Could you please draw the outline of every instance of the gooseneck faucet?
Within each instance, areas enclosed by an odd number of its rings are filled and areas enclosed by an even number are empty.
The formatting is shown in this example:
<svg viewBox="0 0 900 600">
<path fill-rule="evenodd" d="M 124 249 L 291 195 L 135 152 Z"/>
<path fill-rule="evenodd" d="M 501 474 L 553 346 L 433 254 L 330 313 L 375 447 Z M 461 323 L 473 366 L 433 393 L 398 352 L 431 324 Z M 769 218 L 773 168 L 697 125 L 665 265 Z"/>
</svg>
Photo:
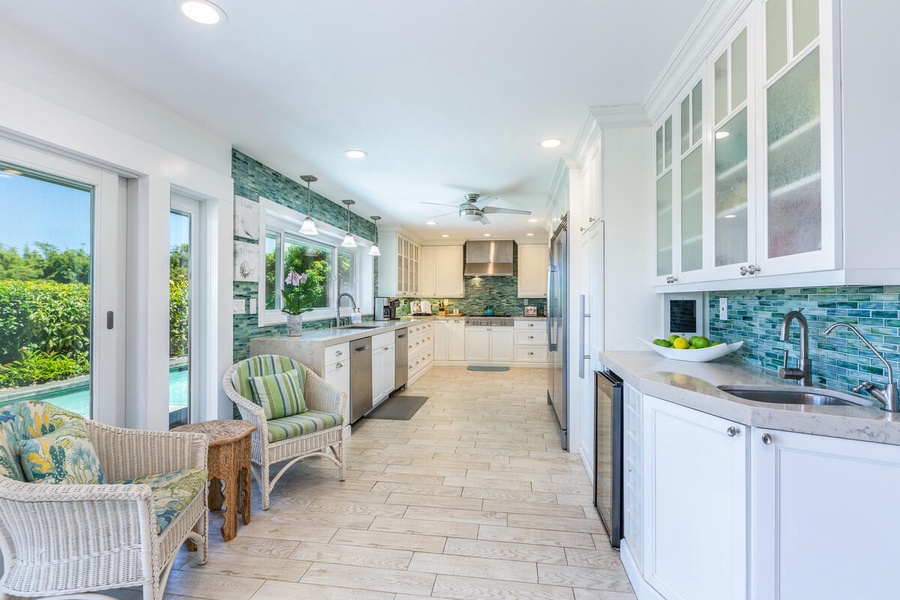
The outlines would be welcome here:
<svg viewBox="0 0 900 600">
<path fill-rule="evenodd" d="M 340 305 L 342 298 L 346 297 L 349 298 L 352 304 L 354 311 L 358 309 L 357 305 L 352 295 L 346 292 L 339 294 L 337 299 L 336 306 L 336 327 L 340 327 L 341 320 L 340 309 Z"/>
<path fill-rule="evenodd" d="M 853 388 L 853 392 L 865 391 L 880 401 L 884 404 L 884 410 L 891 412 L 900 412 L 900 401 L 898 401 L 898 391 L 893 379 L 893 373 L 891 365 L 879 351 L 852 325 L 845 323 L 836 323 L 825 329 L 824 334 L 829 335 L 833 330 L 839 327 L 844 327 L 850 330 L 857 335 L 868 348 L 884 363 L 887 373 L 887 383 L 883 387 L 867 381 L 863 381 L 860 385 Z"/>
<path fill-rule="evenodd" d="M 799 325 L 800 345 L 800 355 L 797 368 L 788 368 L 788 349 L 784 350 L 783 366 L 778 371 L 778 376 L 783 379 L 797 380 L 800 386 L 812 386 L 811 363 L 809 358 L 808 321 L 799 311 L 790 311 L 785 315 L 782 323 L 780 340 L 786 342 L 789 338 L 791 324 L 795 319 Z"/>
</svg>

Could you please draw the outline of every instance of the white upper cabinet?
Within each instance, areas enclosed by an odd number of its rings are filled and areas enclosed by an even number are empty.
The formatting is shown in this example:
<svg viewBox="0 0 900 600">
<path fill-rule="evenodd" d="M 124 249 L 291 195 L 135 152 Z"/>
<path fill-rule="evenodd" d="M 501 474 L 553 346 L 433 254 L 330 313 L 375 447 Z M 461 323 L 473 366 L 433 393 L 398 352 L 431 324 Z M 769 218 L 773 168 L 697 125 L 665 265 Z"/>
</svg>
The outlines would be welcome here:
<svg viewBox="0 0 900 600">
<path fill-rule="evenodd" d="M 887 215 L 898 215 L 892 196 L 895 184 L 891 174 L 900 157 L 884 127 L 886 115 L 892 114 L 890 98 L 900 97 L 898 78 L 886 76 L 877 57 L 900 55 L 900 43 L 888 24 L 900 20 L 900 3 L 839 3 L 834 0 L 754 0 L 740 13 L 742 2 L 728 0 L 693 36 L 698 47 L 681 50 L 695 67 L 694 76 L 675 68 L 654 93 L 674 100 L 665 106 L 648 102 L 655 117 L 653 180 L 656 186 L 655 284 L 666 291 L 855 284 L 892 284 L 900 279 L 900 258 L 884 220 Z M 701 57 L 700 46 L 714 49 Z"/>
<path fill-rule="evenodd" d="M 385 229 L 381 232 L 379 238 L 381 254 L 379 261 L 378 286 L 378 296 L 391 297 L 413 297 L 419 295 L 419 260 L 420 246 L 409 238 L 396 230 Z"/>
<path fill-rule="evenodd" d="M 419 283 L 419 296 L 429 298 L 461 298 L 465 296 L 464 282 L 463 278 L 464 262 L 463 246 L 424 246 L 420 247 L 419 262 L 420 276 Z"/>
<path fill-rule="evenodd" d="M 548 270 L 548 247 L 544 245 L 518 245 L 518 274 L 517 281 L 519 298 L 542 298 L 547 296 Z"/>
</svg>

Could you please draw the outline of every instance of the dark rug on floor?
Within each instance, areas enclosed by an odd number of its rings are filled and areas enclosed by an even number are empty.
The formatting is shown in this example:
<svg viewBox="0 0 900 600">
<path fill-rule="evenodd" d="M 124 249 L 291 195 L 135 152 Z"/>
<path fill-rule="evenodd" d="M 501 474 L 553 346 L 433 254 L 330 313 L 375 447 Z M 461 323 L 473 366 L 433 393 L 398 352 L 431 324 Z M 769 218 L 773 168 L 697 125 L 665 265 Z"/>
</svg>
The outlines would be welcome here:
<svg viewBox="0 0 900 600">
<path fill-rule="evenodd" d="M 372 419 L 409 420 L 429 398 L 420 396 L 398 396 L 391 396 L 371 412 L 365 417 Z"/>
<path fill-rule="evenodd" d="M 488 366 L 470 365 L 466 368 L 471 371 L 495 371 L 500 372 L 509 370 L 509 366 Z"/>
</svg>

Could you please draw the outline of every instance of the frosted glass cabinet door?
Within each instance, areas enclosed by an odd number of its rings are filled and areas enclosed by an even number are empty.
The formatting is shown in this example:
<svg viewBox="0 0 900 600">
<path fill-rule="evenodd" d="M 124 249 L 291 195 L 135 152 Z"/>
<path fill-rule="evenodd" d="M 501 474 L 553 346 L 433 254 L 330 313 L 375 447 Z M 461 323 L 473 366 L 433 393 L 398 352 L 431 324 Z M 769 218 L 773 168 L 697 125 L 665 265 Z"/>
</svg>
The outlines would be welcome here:
<svg viewBox="0 0 900 600">
<path fill-rule="evenodd" d="M 672 172 L 668 171 L 664 176 L 657 180 L 657 276 L 664 276 L 673 272 L 673 217 L 672 206 Z"/>
<path fill-rule="evenodd" d="M 681 271 L 686 272 L 702 269 L 702 231 L 702 147 L 696 147 L 681 163 L 681 196 L 682 200 L 681 219 Z"/>
<path fill-rule="evenodd" d="M 747 159 L 748 153 L 747 130 L 747 111 L 745 107 L 717 131 L 715 145 L 715 266 L 726 266 L 748 261 L 748 182 Z"/>
<path fill-rule="evenodd" d="M 822 248 L 822 205 L 820 108 L 819 49 L 815 48 L 767 89 L 767 175 L 768 198 L 767 215 L 768 227 L 767 257 L 772 258 L 817 251 Z"/>
</svg>

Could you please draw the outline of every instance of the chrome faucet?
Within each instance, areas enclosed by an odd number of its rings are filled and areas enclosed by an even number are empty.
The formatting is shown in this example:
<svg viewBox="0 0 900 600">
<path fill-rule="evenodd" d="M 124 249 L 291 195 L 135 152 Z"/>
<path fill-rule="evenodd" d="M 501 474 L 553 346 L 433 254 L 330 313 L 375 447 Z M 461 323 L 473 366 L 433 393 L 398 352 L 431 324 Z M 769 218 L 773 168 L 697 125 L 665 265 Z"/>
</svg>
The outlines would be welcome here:
<svg viewBox="0 0 900 600">
<path fill-rule="evenodd" d="M 358 307 L 352 295 L 348 293 L 344 292 L 339 295 L 337 299 L 336 306 L 336 327 L 340 327 L 341 319 L 340 311 L 340 307 L 341 299 L 345 297 L 349 298 L 352 304 L 354 311 L 358 310 Z"/>
<path fill-rule="evenodd" d="M 789 338 L 790 328 L 792 321 L 796 320 L 799 326 L 800 344 L 800 355 L 797 368 L 788 368 L 788 349 L 784 350 L 783 366 L 778 371 L 778 376 L 783 379 L 797 380 L 800 386 L 812 386 L 811 367 L 811 362 L 809 358 L 808 321 L 799 311 L 790 311 L 785 315 L 782 323 L 780 340 L 787 342 Z"/>
<path fill-rule="evenodd" d="M 887 383 L 883 387 L 867 381 L 863 381 L 860 385 L 853 388 L 854 392 L 864 391 L 880 401 L 884 404 L 884 410 L 891 412 L 900 412 L 900 406 L 898 406 L 898 391 L 893 379 L 893 373 L 891 365 L 877 349 L 852 325 L 845 323 L 835 323 L 826 329 L 824 333 L 826 335 L 830 334 L 833 330 L 839 327 L 844 327 L 849 329 L 859 337 L 862 341 L 885 365 L 887 372 Z"/>
</svg>

